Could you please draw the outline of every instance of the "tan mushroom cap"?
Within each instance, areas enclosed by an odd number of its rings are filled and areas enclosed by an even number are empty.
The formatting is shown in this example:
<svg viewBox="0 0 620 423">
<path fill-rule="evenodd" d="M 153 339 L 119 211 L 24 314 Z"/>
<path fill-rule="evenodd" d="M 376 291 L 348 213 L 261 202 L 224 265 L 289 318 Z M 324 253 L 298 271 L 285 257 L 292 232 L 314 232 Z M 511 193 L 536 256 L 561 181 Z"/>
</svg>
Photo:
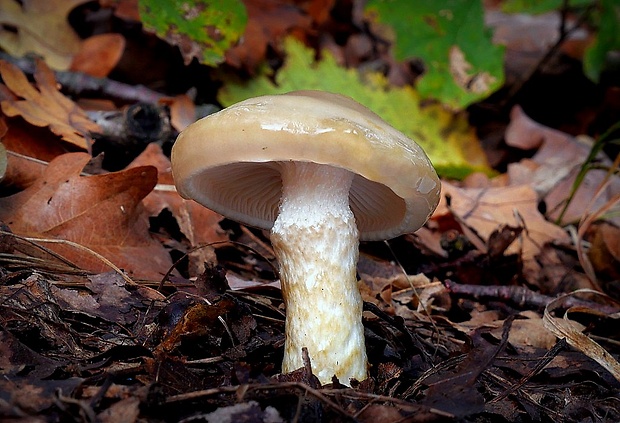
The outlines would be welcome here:
<svg viewBox="0 0 620 423">
<path fill-rule="evenodd" d="M 417 230 L 425 223 L 439 201 L 440 182 L 426 154 L 416 143 L 392 127 L 367 108 L 345 96 L 319 91 L 298 91 L 285 94 L 257 97 L 242 101 L 192 124 L 180 134 L 172 150 L 172 168 L 178 191 L 184 197 L 193 199 L 210 209 L 239 222 L 264 229 L 271 229 L 278 213 L 282 185 L 278 163 L 290 161 L 311 162 L 343 168 L 355 173 L 350 193 L 350 206 L 355 216 L 361 240 L 382 240 Z"/>
</svg>

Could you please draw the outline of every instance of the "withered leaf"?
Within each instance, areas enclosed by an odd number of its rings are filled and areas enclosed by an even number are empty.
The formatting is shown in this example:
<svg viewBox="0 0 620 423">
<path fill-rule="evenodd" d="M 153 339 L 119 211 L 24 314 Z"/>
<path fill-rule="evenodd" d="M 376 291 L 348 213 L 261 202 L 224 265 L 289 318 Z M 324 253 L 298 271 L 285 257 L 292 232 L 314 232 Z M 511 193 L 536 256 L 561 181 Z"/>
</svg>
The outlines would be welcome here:
<svg viewBox="0 0 620 423">
<path fill-rule="evenodd" d="M 54 74 L 51 70 L 43 61 L 38 60 L 34 77 L 37 87 L 32 86 L 22 71 L 16 66 L 5 61 L 0 61 L 0 74 L 6 85 L 13 94 L 21 99 L 14 100 L 10 99 L 4 100 L 0 103 L 3 113 L 9 117 L 21 116 L 32 125 L 43 127 L 49 126 L 50 130 L 64 140 L 78 147 L 85 149 L 89 148 L 88 138 L 90 132 L 100 131 L 99 126 L 88 118 L 85 112 L 75 103 L 58 91 Z"/>
<path fill-rule="evenodd" d="M 59 156 L 51 162 L 42 177 L 27 189 L 12 196 L 0 199 L 0 219 L 7 223 L 13 232 L 23 235 L 69 240 L 90 248 L 136 276 L 158 280 L 171 266 L 171 259 L 161 244 L 154 240 L 148 232 L 148 218 L 140 201 L 154 188 L 157 177 L 157 170 L 152 166 L 139 167 L 118 172 L 92 176 L 79 176 L 90 157 L 87 153 L 70 153 Z M 82 251 L 55 243 L 52 248 L 82 268 L 97 272 L 109 270 L 100 260 Z"/>
<path fill-rule="evenodd" d="M 519 162 L 509 164 L 507 173 L 510 185 L 529 184 L 545 202 L 549 218 L 554 220 L 559 218 L 577 176 L 582 165 L 588 156 L 591 146 L 586 142 L 561 131 L 543 125 L 530 118 L 520 107 L 516 106 L 511 111 L 511 121 L 506 130 L 505 139 L 509 146 L 527 150 L 538 149 L 530 159 L 524 159 Z M 606 177 L 607 172 L 603 167 L 611 165 L 611 161 L 602 153 L 595 159 L 601 163 L 601 169 L 591 169 L 585 176 L 563 216 L 562 224 L 579 221 L 586 211 L 599 209 L 620 190 L 620 177 L 612 177 L 610 182 L 601 192 L 597 192 Z M 620 219 L 612 215 L 606 219 L 620 225 Z"/>
<path fill-rule="evenodd" d="M 538 204 L 536 193 L 526 185 L 507 187 L 482 189 L 478 188 L 459 188 L 447 182 L 442 182 L 442 199 L 434 215 L 436 219 L 449 213 L 445 200 L 446 195 L 451 196 L 451 209 L 466 226 L 480 236 L 484 242 L 476 247 L 487 253 L 487 241 L 493 232 L 504 226 L 516 228 L 526 225 L 520 236 L 505 249 L 505 254 L 521 253 L 526 277 L 534 280 L 539 276 L 540 266 L 536 260 L 542 246 L 549 242 L 555 241 L 560 242 L 568 240 L 568 236 L 562 228 L 547 221 L 537 208 Z M 474 236 L 470 236 L 470 241 L 480 244 L 480 240 Z"/>
<path fill-rule="evenodd" d="M 73 58 L 70 71 L 81 72 L 99 78 L 105 78 L 114 68 L 118 63 L 121 58 L 126 46 L 125 38 L 120 34 L 111 33 L 109 34 L 99 34 L 88 38 L 82 42 L 81 49 Z"/>
<path fill-rule="evenodd" d="M 89 0 L 0 0 L 0 47 L 11 55 L 20 57 L 28 53 L 34 53 L 45 58 L 46 62 L 55 69 L 66 70 L 71 62 L 72 57 L 79 49 L 81 41 L 78 35 L 70 24 L 68 18 L 69 13 L 78 6 L 87 2 Z"/>
<path fill-rule="evenodd" d="M 252 73 L 264 59 L 269 45 L 277 48 L 277 41 L 284 37 L 292 28 L 311 28 L 312 22 L 310 16 L 303 14 L 296 5 L 276 0 L 254 0 L 245 2 L 248 14 L 248 22 L 241 42 L 227 51 L 225 56 L 227 63 L 233 66 L 246 68 Z"/>
<path fill-rule="evenodd" d="M 144 200 L 144 204 L 151 216 L 157 216 L 164 208 L 168 208 L 176 219 L 181 230 L 193 246 L 227 240 L 228 238 L 219 225 L 223 217 L 193 201 L 184 199 L 176 192 L 154 189 Z M 161 147 L 152 142 L 127 168 L 148 165 L 155 166 L 158 170 L 158 183 L 172 187 L 174 183 L 171 171 L 170 161 L 163 153 Z"/>
</svg>

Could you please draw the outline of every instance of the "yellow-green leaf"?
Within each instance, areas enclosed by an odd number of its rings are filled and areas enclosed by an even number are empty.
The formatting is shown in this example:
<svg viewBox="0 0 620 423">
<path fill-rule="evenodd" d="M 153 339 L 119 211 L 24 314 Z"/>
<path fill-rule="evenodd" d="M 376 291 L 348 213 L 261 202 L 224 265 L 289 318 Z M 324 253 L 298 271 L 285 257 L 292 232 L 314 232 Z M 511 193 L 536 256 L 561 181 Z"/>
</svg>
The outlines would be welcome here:
<svg viewBox="0 0 620 423">
<path fill-rule="evenodd" d="M 241 0 L 189 0 L 177 1 L 139 0 L 139 6 L 140 16 L 146 29 L 155 32 L 158 37 L 166 40 L 170 43 L 178 46 L 187 64 L 195 57 L 204 64 L 214 66 L 224 61 L 224 54 L 243 34 L 248 19 L 245 7 Z"/>
</svg>

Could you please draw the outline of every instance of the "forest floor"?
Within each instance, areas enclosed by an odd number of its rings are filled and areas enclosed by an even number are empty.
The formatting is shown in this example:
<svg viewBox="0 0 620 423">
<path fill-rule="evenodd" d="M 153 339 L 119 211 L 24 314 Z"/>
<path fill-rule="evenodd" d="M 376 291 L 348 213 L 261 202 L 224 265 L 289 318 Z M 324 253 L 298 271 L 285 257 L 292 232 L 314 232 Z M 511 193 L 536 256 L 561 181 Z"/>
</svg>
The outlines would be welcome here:
<svg viewBox="0 0 620 423">
<path fill-rule="evenodd" d="M 269 232 L 241 225 L 177 195 L 168 160 L 175 137 L 190 121 L 218 109 L 218 79 L 209 67 L 185 61 L 178 49 L 142 29 L 129 2 L 76 2 L 79 11 L 56 11 L 79 35 L 80 54 L 64 72 L 48 62 L 0 52 L 0 134 L 4 172 L 0 189 L 0 420 L 8 422 L 385 422 L 620 422 L 620 335 L 617 324 L 620 294 L 620 220 L 617 211 L 620 190 L 618 145 L 595 143 L 603 137 L 617 138 L 620 107 L 620 87 L 613 77 L 596 85 L 583 75 L 578 40 L 567 38 L 558 44 L 558 14 L 545 15 L 537 26 L 509 20 L 493 23 L 507 44 L 504 87 L 458 114 L 470 124 L 489 171 L 472 173 L 460 180 L 442 177 L 442 202 L 421 230 L 383 242 L 362 242 L 357 271 L 364 307 L 363 319 L 370 377 L 346 385 L 337 380 L 322 387 L 312 372 L 312 365 L 282 375 L 285 311 Z M 219 68 L 242 78 L 252 78 L 251 62 L 267 58 L 276 70 L 284 61 L 284 51 L 275 47 L 287 31 L 308 44 L 325 48 L 348 67 L 381 69 L 394 85 L 416 79 L 416 67 L 391 61 L 352 11 L 319 18 L 306 1 L 271 12 L 295 17 L 296 32 L 274 18 L 264 52 L 247 52 Z M 567 202 L 575 181 L 583 177 L 573 198 Z M 99 31 L 107 35 L 86 46 Z M 52 38 L 60 44 L 62 31 Z"/>
</svg>

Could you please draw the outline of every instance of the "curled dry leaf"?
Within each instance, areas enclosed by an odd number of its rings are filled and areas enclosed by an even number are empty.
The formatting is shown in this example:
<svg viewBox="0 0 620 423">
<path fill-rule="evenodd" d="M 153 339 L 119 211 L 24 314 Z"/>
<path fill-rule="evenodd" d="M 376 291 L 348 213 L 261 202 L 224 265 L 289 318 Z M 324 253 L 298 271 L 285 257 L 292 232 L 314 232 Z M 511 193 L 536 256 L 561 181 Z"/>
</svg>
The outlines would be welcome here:
<svg viewBox="0 0 620 423">
<path fill-rule="evenodd" d="M 530 150 L 537 149 L 536 154 L 530 159 L 525 159 L 518 163 L 510 164 L 508 168 L 509 185 L 529 184 L 545 202 L 550 218 L 556 219 L 571 191 L 572 186 L 581 166 L 588 156 L 591 146 L 565 133 L 545 126 L 536 122 L 526 115 L 520 107 L 514 107 L 511 113 L 511 120 L 505 135 L 507 144 L 513 147 Z M 564 215 L 564 223 L 578 221 L 588 209 L 595 210 L 602 206 L 620 190 L 620 178 L 614 177 L 610 184 L 601 195 L 594 199 L 598 189 L 606 175 L 606 170 L 591 170 L 586 175 Z M 602 155 L 598 159 L 609 165 L 610 161 Z M 615 219 L 614 223 L 620 223 L 620 219 Z"/>
<path fill-rule="evenodd" d="M 121 58 L 126 44 L 125 39 L 122 35 L 110 33 L 111 34 L 101 34 L 90 37 L 83 41 L 79 52 L 74 57 L 70 69 L 72 71 L 85 73 L 94 77 L 102 78 L 107 76 L 117 64 Z"/>
<path fill-rule="evenodd" d="M 192 123 L 196 121 L 196 108 L 194 103 L 190 97 L 186 94 L 182 94 L 171 98 L 162 98 L 159 103 L 167 105 L 170 109 L 170 122 L 174 129 L 180 132 Z"/>
<path fill-rule="evenodd" d="M 153 167 L 138 167 L 124 171 L 92 176 L 79 176 L 90 157 L 87 153 L 70 153 L 58 157 L 51 162 L 42 177 L 27 189 L 14 195 L 0 199 L 0 220 L 8 224 L 14 233 L 39 238 L 49 238 L 73 241 L 102 255 L 119 267 L 138 277 L 157 280 L 171 267 L 171 260 L 163 246 L 152 238 L 148 231 L 148 218 L 140 201 L 155 187 L 157 170 Z M 96 272 L 111 270 L 93 255 L 62 244 L 51 244 L 46 246 L 61 254 L 81 268 Z"/>
<path fill-rule="evenodd" d="M 488 238 L 497 230 L 504 226 L 519 227 L 525 225 L 525 229 L 518 238 L 506 249 L 505 254 L 520 253 L 523 261 L 523 272 L 528 280 L 536 281 L 540 274 L 540 266 L 536 259 L 542 247 L 549 242 L 568 242 L 569 238 L 562 228 L 547 221 L 538 209 L 538 199 L 536 194 L 529 186 L 523 185 L 510 187 L 481 189 L 477 188 L 459 188 L 447 182 L 442 182 L 442 199 L 433 216 L 437 219 L 450 213 L 445 200 L 446 194 L 451 197 L 451 209 L 457 219 L 462 223 L 463 229 L 472 243 L 485 253 Z M 480 238 L 473 234 L 474 230 Z"/>
<path fill-rule="evenodd" d="M 589 289 L 581 289 L 571 293 L 561 296 L 548 304 L 545 308 L 543 318 L 543 322 L 546 328 L 559 338 L 565 338 L 569 345 L 577 349 L 594 360 L 613 375 L 620 382 L 620 363 L 598 343 L 583 333 L 583 326 L 569 318 L 569 313 L 577 308 L 575 307 L 569 308 L 564 314 L 562 318 L 554 317 L 552 314 L 554 310 L 561 307 L 566 299 L 570 297 L 585 293 L 590 294 L 613 301 L 611 298 L 601 292 Z M 602 315 L 598 311 L 590 309 L 586 310 L 582 307 L 578 307 L 580 312 L 587 312 L 594 315 Z"/>
<path fill-rule="evenodd" d="M 158 183 L 154 190 L 146 196 L 143 202 L 150 217 L 156 217 L 165 209 L 169 210 L 176 220 L 180 230 L 187 239 L 192 247 L 205 245 L 205 248 L 199 248 L 189 253 L 190 263 L 190 274 L 202 274 L 204 264 L 215 261 L 214 248 L 208 244 L 229 240 L 228 237 L 219 224 L 223 220 L 222 216 L 206 208 L 191 200 L 184 199 L 176 192 L 171 171 L 170 160 L 164 155 L 160 146 L 152 142 L 128 167 L 129 169 L 139 166 L 155 166 L 158 170 Z"/>
<path fill-rule="evenodd" d="M 182 232 L 190 242 L 192 246 L 227 240 L 228 238 L 219 225 L 223 217 L 191 200 L 183 199 L 175 190 L 169 159 L 163 154 L 161 147 L 151 142 L 142 154 L 135 159 L 128 167 L 128 169 L 146 165 L 155 166 L 158 170 L 158 185 L 143 201 L 150 216 L 157 216 L 164 208 L 168 208 L 176 219 Z"/>
<path fill-rule="evenodd" d="M 251 72 L 255 71 L 259 64 L 264 61 L 269 45 L 278 49 L 278 43 L 273 42 L 283 38 L 293 28 L 310 28 L 312 24 L 311 17 L 302 13 L 298 8 L 276 0 L 254 0 L 245 2 L 248 15 L 248 21 L 243 36 L 238 44 L 227 51 L 225 55 L 227 64 L 241 68 L 245 68 Z M 310 5 L 311 10 L 316 6 Z"/>
<path fill-rule="evenodd" d="M 34 77 L 37 84 L 36 88 L 31 84 L 21 70 L 14 65 L 4 61 L 0 61 L 0 75 L 11 92 L 22 100 L 4 100 L 0 103 L 3 113 L 9 117 L 21 116 L 32 125 L 43 127 L 49 126 L 52 132 L 59 136 L 64 140 L 80 148 L 89 149 L 90 145 L 87 141 L 90 132 L 100 131 L 99 126 L 90 120 L 84 111 L 71 100 L 58 91 L 54 75 L 50 68 L 42 61 L 38 60 Z"/>
<path fill-rule="evenodd" d="M 43 57 L 50 66 L 59 70 L 66 70 L 70 64 L 73 56 L 79 49 L 81 40 L 69 23 L 68 15 L 75 8 L 89 0 L 30 0 L 26 1 L 12 0 L 0 0 L 0 47 L 11 55 L 20 57 L 28 53 L 34 53 Z"/>
</svg>

